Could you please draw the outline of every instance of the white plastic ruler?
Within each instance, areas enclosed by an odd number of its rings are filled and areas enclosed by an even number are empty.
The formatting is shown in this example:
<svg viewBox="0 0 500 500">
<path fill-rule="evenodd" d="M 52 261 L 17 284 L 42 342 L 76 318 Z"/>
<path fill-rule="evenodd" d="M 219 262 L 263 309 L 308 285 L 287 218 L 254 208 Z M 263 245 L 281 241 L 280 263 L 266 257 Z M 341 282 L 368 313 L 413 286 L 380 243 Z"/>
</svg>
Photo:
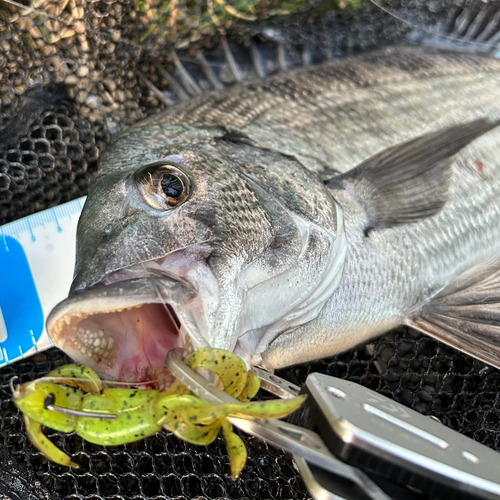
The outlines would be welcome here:
<svg viewBox="0 0 500 500">
<path fill-rule="evenodd" d="M 80 198 L 7 224 L 0 227 L 0 366 L 7 364 L 47 348 L 52 345 L 45 328 L 45 321 L 52 308 L 67 296 L 72 281 L 75 259 L 76 227 L 85 199 Z"/>
</svg>

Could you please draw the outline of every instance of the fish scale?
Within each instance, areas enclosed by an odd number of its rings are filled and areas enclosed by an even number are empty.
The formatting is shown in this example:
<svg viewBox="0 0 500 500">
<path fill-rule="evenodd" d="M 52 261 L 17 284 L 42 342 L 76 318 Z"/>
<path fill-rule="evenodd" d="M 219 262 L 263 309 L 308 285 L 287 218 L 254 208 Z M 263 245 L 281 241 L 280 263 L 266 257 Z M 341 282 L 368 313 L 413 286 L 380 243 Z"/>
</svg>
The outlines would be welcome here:
<svg viewBox="0 0 500 500">
<path fill-rule="evenodd" d="M 468 54 L 434 54 L 420 50 L 400 48 L 384 57 L 369 55 L 358 58 L 356 68 L 349 67 L 342 60 L 324 64 L 316 68 L 312 77 L 308 68 L 298 70 L 272 77 L 262 83 L 252 83 L 226 90 L 222 103 L 219 94 L 212 92 L 172 107 L 163 114 L 155 115 L 143 123 L 165 123 L 191 125 L 213 125 L 217 124 L 244 127 L 249 124 L 258 116 L 289 100 L 299 103 L 309 95 L 323 94 L 328 90 L 336 90 L 346 91 L 350 88 L 379 86 L 400 81 L 412 81 L 419 78 L 464 74 L 469 73 L 473 70 L 498 71 L 499 61 L 492 59 L 475 57 Z M 235 105 L 240 112 L 234 118 L 233 111 Z M 255 103 L 259 103 L 259 109 L 255 109 Z"/>
<path fill-rule="evenodd" d="M 317 349 L 325 353 L 325 345 L 330 344 L 332 353 L 342 351 L 366 341 L 374 335 L 374 325 L 378 324 L 381 332 L 398 326 L 409 312 L 430 299 L 429 295 L 452 281 L 455 276 L 491 255 L 500 252 L 498 245 L 500 238 L 500 206 L 495 202 L 500 194 L 500 183 L 498 173 L 500 166 L 496 159 L 500 154 L 500 131 L 492 131 L 488 139 L 489 149 L 481 148 L 482 156 L 491 169 L 487 182 L 476 173 L 459 167 L 470 157 L 474 157 L 479 146 L 467 148 L 460 153 L 455 165 L 456 176 L 450 190 L 450 201 L 441 213 L 420 223 L 376 232 L 368 240 L 360 236 L 359 225 L 364 216 L 345 208 L 346 228 L 350 250 L 346 263 L 343 279 L 316 321 L 301 328 L 295 335 L 318 337 Z M 349 206 L 338 191 L 333 193 L 343 207 Z M 472 199 L 469 195 L 473 188 L 481 194 Z M 412 269 L 419 269 L 419 273 L 414 273 Z M 333 335 L 338 342 L 332 342 Z"/>
<path fill-rule="evenodd" d="M 320 171 L 325 164 L 342 171 L 348 170 L 376 152 L 427 131 L 432 127 L 436 129 L 458 121 L 484 116 L 484 104 L 489 105 L 487 115 L 493 118 L 499 116 L 499 107 L 495 105 L 495 95 L 500 97 L 498 88 L 493 82 L 485 93 L 484 80 L 488 75 L 463 76 L 457 83 L 455 77 L 446 77 L 436 83 L 431 80 L 398 83 L 390 87 L 378 86 L 353 93 L 334 91 L 318 98 L 317 106 L 327 110 L 332 117 L 330 122 L 325 122 L 325 117 L 315 111 L 316 103 L 279 109 L 289 120 L 286 132 L 275 131 L 276 118 L 263 116 L 242 130 L 257 143 L 277 147 L 288 154 L 295 154 L 301 158 L 308 157 L 307 168 Z M 450 95 L 463 95 L 462 111 L 457 111 L 454 97 L 443 102 L 440 94 L 438 102 L 432 101 L 436 88 L 450 88 Z M 324 151 L 322 156 L 318 150 L 308 151 L 310 140 L 320 141 Z M 437 117 L 430 122 L 425 110 L 432 106 Z M 318 139 L 314 134 L 317 126 L 328 133 Z M 301 118 L 305 111 L 308 117 L 302 123 Z M 336 139 L 328 141 L 328 137 Z"/>
</svg>

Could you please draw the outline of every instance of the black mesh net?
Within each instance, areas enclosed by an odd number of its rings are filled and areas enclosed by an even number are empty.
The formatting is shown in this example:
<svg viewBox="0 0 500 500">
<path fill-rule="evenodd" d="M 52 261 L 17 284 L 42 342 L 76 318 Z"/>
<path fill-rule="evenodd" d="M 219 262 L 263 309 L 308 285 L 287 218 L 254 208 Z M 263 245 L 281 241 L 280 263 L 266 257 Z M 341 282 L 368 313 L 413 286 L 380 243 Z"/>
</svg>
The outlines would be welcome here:
<svg viewBox="0 0 500 500">
<path fill-rule="evenodd" d="M 200 2 L 195 0 L 154 2 L 148 0 L 95 2 L 38 0 L 24 6 L 0 2 L 0 126 L 0 225 L 86 194 L 104 147 L 119 130 L 175 101 L 204 90 L 279 71 L 281 54 L 285 53 L 290 68 L 422 36 L 422 32 L 363 2 L 291 1 Z M 0 370 L 1 398 L 0 427 L 0 498 L 72 499 L 207 498 L 297 499 L 310 498 L 290 457 L 253 438 L 244 437 L 249 451 L 248 463 L 237 482 L 230 479 L 226 447 L 220 438 L 208 448 L 187 445 L 165 431 L 131 445 L 107 448 L 85 442 L 75 434 L 65 435 L 48 430 L 48 436 L 80 465 L 80 469 L 66 469 L 49 462 L 28 442 L 22 418 L 10 399 L 9 379 L 16 374 L 24 383 L 70 361 L 60 350 L 52 349 Z M 403 327 L 370 344 L 329 359 L 283 370 L 277 374 L 300 385 L 312 370 L 358 382 L 416 410 L 439 418 L 443 423 L 495 449 L 499 449 L 500 402 L 498 398 L 499 371 Z M 440 27 L 441 32 L 449 32 L 464 13 L 464 5 L 430 0 L 426 2 L 395 0 L 385 4 L 415 25 Z M 205 62 L 211 68 L 213 79 L 205 70 Z M 467 8 L 481 9 L 481 2 Z M 262 65 L 256 64 L 256 53 Z"/>
<path fill-rule="evenodd" d="M 254 438 L 243 436 L 249 452 L 248 462 L 238 480 L 231 481 L 225 444 L 221 438 L 209 447 L 192 447 L 165 431 L 138 443 L 106 448 L 86 442 L 75 434 L 64 434 L 48 431 L 48 436 L 80 465 L 80 469 L 67 469 L 49 462 L 32 446 L 25 432 L 22 418 L 12 402 L 8 382 L 16 374 L 24 382 L 42 376 L 52 369 L 67 363 L 69 359 L 56 348 L 0 370 L 2 410 L 0 414 L 0 447 L 4 452 L 0 482 L 0 495 L 4 484 L 16 483 L 10 492 L 31 492 L 34 498 L 64 498 L 77 499 L 202 498 L 296 499 L 310 498 L 291 458 Z M 500 411 L 498 395 L 500 376 L 498 371 L 416 332 L 403 328 L 391 332 L 375 342 L 329 359 L 282 370 L 276 374 L 301 385 L 312 371 L 319 372 L 357 382 L 425 414 L 437 417 L 446 425 L 495 449 L 499 449 L 499 427 Z M 12 481 L 13 470 L 21 470 L 22 483 Z M 7 493 L 6 498 L 18 498 Z"/>
</svg>

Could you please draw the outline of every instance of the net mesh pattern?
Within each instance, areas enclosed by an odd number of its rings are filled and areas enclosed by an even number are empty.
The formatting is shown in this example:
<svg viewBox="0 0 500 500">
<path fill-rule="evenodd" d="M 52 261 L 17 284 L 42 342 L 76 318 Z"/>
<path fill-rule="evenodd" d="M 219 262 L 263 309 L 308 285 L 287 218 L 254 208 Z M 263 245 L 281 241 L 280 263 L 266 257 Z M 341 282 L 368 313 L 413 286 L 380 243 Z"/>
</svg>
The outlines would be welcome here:
<svg viewBox="0 0 500 500">
<path fill-rule="evenodd" d="M 200 498 L 215 499 L 291 499 L 310 498 L 291 458 L 257 439 L 242 435 L 249 452 L 248 462 L 238 480 L 231 481 L 225 444 L 221 438 L 208 447 L 189 446 L 165 430 L 138 443 L 106 448 L 83 441 L 78 435 L 47 431 L 49 437 L 81 466 L 79 470 L 68 469 L 49 462 L 33 447 L 27 438 L 22 420 L 11 399 L 9 381 L 12 376 L 19 376 L 19 382 L 32 380 L 69 361 L 66 355 L 55 348 L 0 370 L 2 410 L 0 414 L 0 446 L 9 452 L 13 460 L 33 474 L 33 487 L 56 494 L 58 498 L 98 500 L 103 499 L 173 498 L 178 499 Z M 500 449 L 499 437 L 500 401 L 498 395 L 500 376 L 499 371 L 407 328 L 399 328 L 373 343 L 325 360 L 281 370 L 277 374 L 297 384 L 302 384 L 310 372 L 319 372 L 357 382 L 424 414 L 436 416 L 446 425 L 495 449 Z M 0 487 L 10 469 L 4 465 L 4 470 L 0 474 Z M 34 486 L 37 479 L 41 486 Z"/>
<path fill-rule="evenodd" d="M 181 74 L 185 68 L 202 91 L 233 84 L 238 76 L 229 62 L 229 50 L 244 80 L 259 76 L 251 52 L 257 48 L 266 74 L 277 72 L 279 47 L 284 48 L 290 68 L 415 37 L 415 30 L 371 5 L 320 1 L 302 2 L 189 2 L 114 1 L 94 2 L 37 0 L 25 8 L 0 3 L 0 127 L 0 225 L 86 194 L 103 149 L 120 129 L 160 110 L 169 102 L 195 94 Z M 226 447 L 220 438 L 210 447 L 196 447 L 185 444 L 165 431 L 138 443 L 106 448 L 85 442 L 79 436 L 48 431 L 49 437 L 81 466 L 76 470 L 49 463 L 28 441 L 22 417 L 13 404 L 8 381 L 16 375 L 21 383 L 41 376 L 70 360 L 56 348 L 0 369 L 0 499 L 117 499 L 162 498 L 297 499 L 310 497 L 290 457 L 256 439 L 243 436 L 249 452 L 248 462 L 237 482 L 230 479 Z M 495 449 L 500 449 L 499 372 L 467 356 L 406 328 L 401 328 L 372 343 L 332 358 L 280 371 L 278 375 L 300 385 L 313 370 L 359 383 L 427 415 L 434 415 L 446 425 Z M 448 33 L 464 11 L 463 5 L 442 1 L 402 2 L 393 0 L 386 5 L 421 26 L 441 25 Z M 51 81 L 64 83 L 64 95 L 52 96 L 43 90 Z M 215 83 L 201 70 L 200 53 L 209 62 L 216 78 Z M 41 105 L 31 106 L 36 89 L 41 89 Z M 467 8 L 481 10 L 481 2 Z"/>
<path fill-rule="evenodd" d="M 100 152 L 105 144 L 109 142 L 110 134 L 101 123 L 90 123 L 76 115 L 72 105 L 62 103 L 53 109 L 45 112 L 36 120 L 28 134 L 17 144 L 0 152 L 0 223 L 4 223 L 46 208 L 68 201 L 86 194 L 92 176 L 96 173 Z"/>
</svg>

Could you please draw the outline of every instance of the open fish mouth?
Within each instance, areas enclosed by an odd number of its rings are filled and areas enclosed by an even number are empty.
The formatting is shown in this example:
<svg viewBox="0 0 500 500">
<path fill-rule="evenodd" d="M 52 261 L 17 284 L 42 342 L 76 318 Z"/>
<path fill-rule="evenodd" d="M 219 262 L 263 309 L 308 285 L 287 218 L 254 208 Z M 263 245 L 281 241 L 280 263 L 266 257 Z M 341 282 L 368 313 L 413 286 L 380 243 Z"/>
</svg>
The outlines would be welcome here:
<svg viewBox="0 0 500 500">
<path fill-rule="evenodd" d="M 164 365 L 168 351 L 177 347 L 184 347 L 189 337 L 188 329 L 190 321 L 188 316 L 197 294 L 188 281 L 162 276 L 128 279 L 107 284 L 101 284 L 72 294 L 52 311 L 47 322 L 47 330 L 54 344 L 65 351 L 77 362 L 92 367 L 103 379 L 134 383 L 151 381 L 154 387 L 165 391 L 173 379 Z"/>
</svg>

